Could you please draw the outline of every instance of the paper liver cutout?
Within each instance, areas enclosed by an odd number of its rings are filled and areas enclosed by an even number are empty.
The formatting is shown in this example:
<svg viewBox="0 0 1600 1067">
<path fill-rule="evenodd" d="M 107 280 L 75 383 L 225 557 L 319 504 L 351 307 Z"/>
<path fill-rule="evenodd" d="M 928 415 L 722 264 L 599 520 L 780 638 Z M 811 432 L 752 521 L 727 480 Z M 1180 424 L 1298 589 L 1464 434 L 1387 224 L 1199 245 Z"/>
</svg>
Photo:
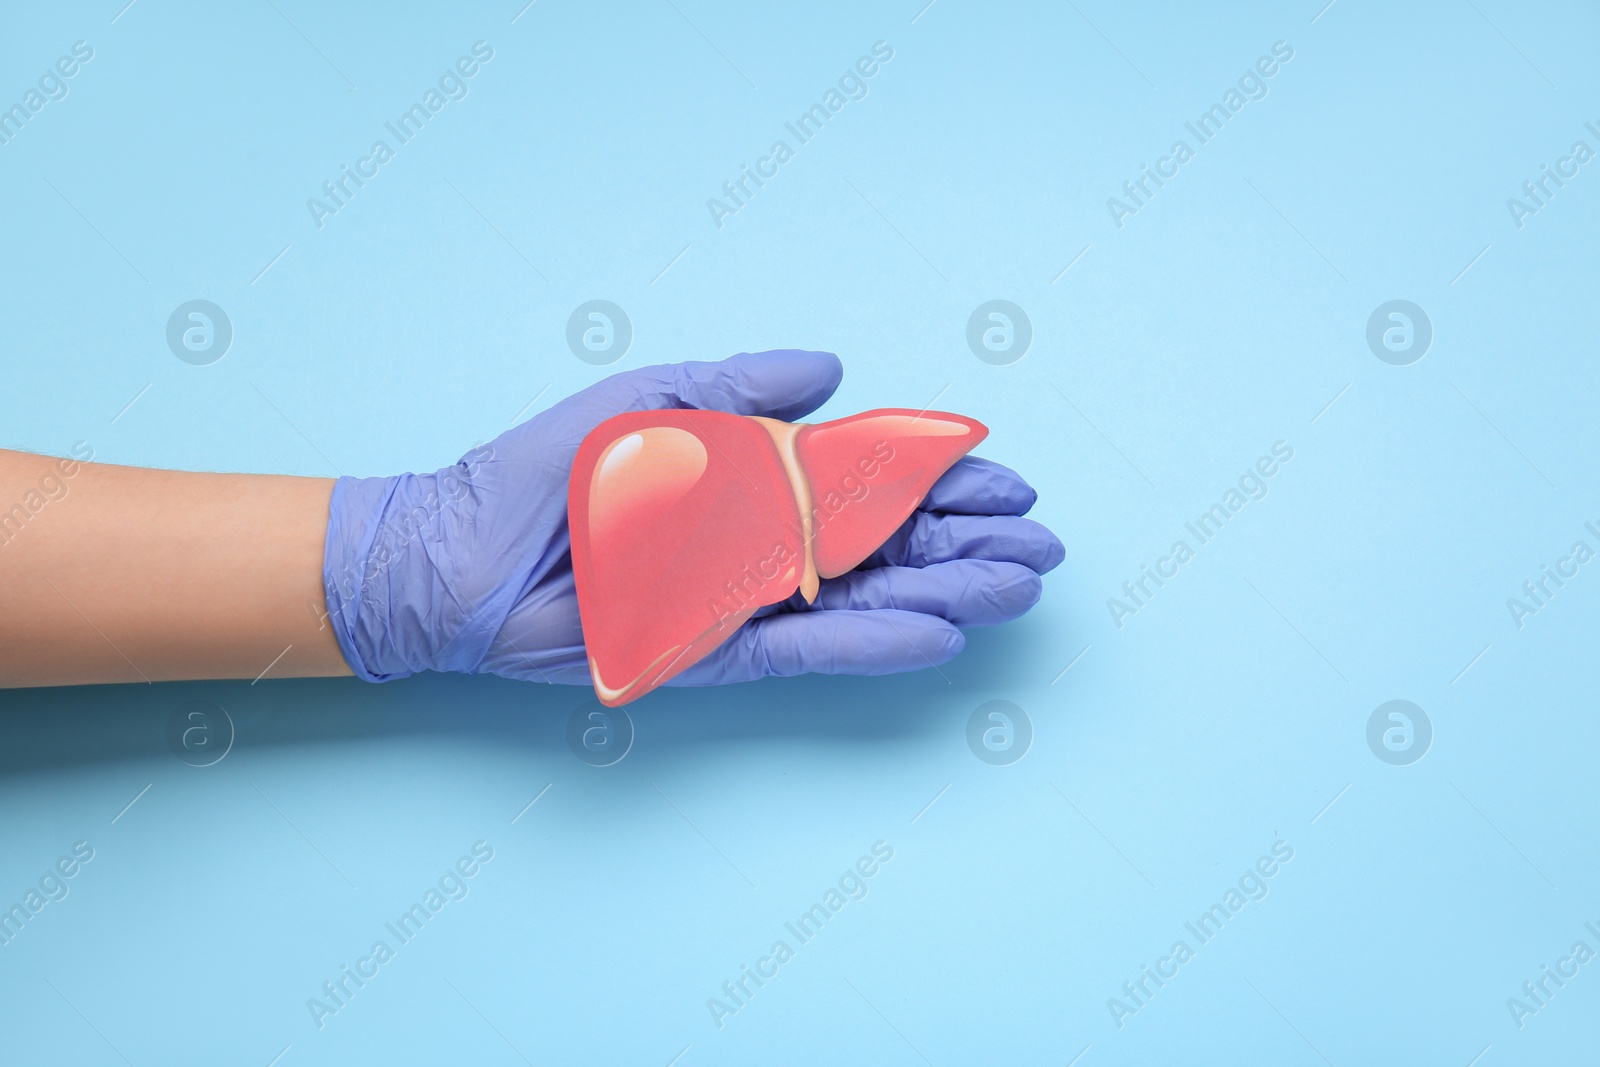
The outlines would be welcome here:
<svg viewBox="0 0 1600 1067">
<path fill-rule="evenodd" d="M 813 426 L 695 409 L 625 413 L 603 422 L 583 440 L 568 485 L 572 555 L 582 626 L 594 686 L 601 703 L 613 707 L 638 698 L 703 658 L 734 633 L 756 610 L 801 592 L 812 601 L 820 580 L 849 572 L 893 535 L 944 471 L 987 436 L 987 428 L 972 419 L 942 412 L 881 409 Z"/>
</svg>

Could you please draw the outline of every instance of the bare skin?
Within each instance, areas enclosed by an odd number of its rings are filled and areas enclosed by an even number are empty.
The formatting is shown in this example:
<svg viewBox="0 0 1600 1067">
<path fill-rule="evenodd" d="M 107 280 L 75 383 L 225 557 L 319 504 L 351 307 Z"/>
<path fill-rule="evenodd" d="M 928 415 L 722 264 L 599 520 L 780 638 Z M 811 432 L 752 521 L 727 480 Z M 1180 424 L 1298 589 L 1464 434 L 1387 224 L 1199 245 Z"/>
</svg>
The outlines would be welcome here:
<svg viewBox="0 0 1600 1067">
<path fill-rule="evenodd" d="M 284 476 L 192 473 L 119 466 L 0 450 L 0 688 L 181 680 L 343 676 L 351 673 L 326 622 L 322 577 L 323 549 L 333 480 Z"/>
</svg>

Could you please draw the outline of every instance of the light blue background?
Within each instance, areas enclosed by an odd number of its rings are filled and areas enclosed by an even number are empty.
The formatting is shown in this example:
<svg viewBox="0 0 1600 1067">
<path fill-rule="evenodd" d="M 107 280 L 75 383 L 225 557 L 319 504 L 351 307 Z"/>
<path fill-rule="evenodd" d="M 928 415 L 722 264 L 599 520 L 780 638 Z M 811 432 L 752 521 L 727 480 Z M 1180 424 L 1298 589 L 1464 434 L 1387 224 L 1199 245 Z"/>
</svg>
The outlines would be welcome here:
<svg viewBox="0 0 1600 1067">
<path fill-rule="evenodd" d="M 539 406 L 604 376 L 565 347 L 566 316 L 592 297 L 626 308 L 636 339 L 616 369 L 786 345 L 837 350 L 848 372 L 825 416 L 934 402 L 992 427 L 982 453 L 1025 472 L 1068 552 L 1032 615 L 986 632 L 942 670 L 875 680 L 817 678 L 654 694 L 630 708 L 638 738 L 624 761 L 596 770 L 565 747 L 566 719 L 587 693 L 468 677 L 137 686 L 1 694 L 0 898 L 9 905 L 79 839 L 96 857 L 0 954 L 0 1061 L 96 1063 L 837 1063 L 1547 1063 L 1594 1048 L 1600 963 L 1590 964 L 1519 1030 L 1505 1002 L 1600 923 L 1595 706 L 1600 571 L 1589 566 L 1519 630 L 1505 603 L 1600 518 L 1594 348 L 1600 163 L 1591 163 L 1519 230 L 1505 202 L 1599 123 L 1592 8 L 1556 3 L 1162 5 L 808 4 L 495 2 L 452 12 L 252 0 L 235 6 L 117 1 L 9 7 L 0 37 L 0 102 L 10 104 L 80 38 L 95 57 L 0 153 L 3 444 L 62 454 L 81 439 L 104 461 L 198 469 L 370 475 L 437 468 Z M 320 1031 L 305 1005 L 478 839 L 496 858 Z M 480 39 L 495 58 L 320 231 L 305 202 Z M 1295 450 L 1269 487 L 1119 630 L 1105 605 L 1278 440 Z M 704 204 L 880 39 L 895 58 L 721 230 Z M 720 1031 L 705 1005 L 879 839 L 895 858 Z M 1269 887 L 1119 1030 L 1106 1005 L 1278 840 L 1295 850 Z M 1281 39 L 1295 56 L 1136 216 L 1114 226 L 1105 203 Z M 167 752 L 167 716 L 190 698 L 225 706 L 238 732 L 225 760 L 197 770 Z M 220 363 L 191 367 L 166 348 L 167 315 L 194 297 L 225 307 L 236 337 Z M 992 297 L 1022 305 L 1036 336 L 1019 363 L 989 366 L 965 346 L 967 315 Z M 1436 333 L 1425 359 L 1395 368 L 1366 348 L 1368 314 L 1395 297 L 1422 305 Z M 1367 748 L 1367 717 L 1395 697 L 1425 708 L 1436 735 L 1420 763 L 1390 767 Z M 1036 737 L 1020 763 L 990 767 L 966 747 L 966 719 L 993 698 L 1025 708 Z"/>
</svg>

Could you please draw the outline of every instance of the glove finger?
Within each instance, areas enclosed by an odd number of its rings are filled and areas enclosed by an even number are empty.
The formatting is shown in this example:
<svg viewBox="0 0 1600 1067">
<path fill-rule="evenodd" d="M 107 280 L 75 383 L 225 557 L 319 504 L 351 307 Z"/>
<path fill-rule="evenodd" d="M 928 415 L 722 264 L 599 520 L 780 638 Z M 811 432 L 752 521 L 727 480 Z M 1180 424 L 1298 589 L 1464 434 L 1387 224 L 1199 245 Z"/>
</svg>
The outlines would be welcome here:
<svg viewBox="0 0 1600 1067">
<path fill-rule="evenodd" d="M 1037 499 L 1037 493 L 1020 475 L 1003 465 L 974 456 L 966 456 L 959 460 L 935 483 L 919 507 L 922 511 L 974 515 L 1022 515 L 1028 512 Z"/>
<path fill-rule="evenodd" d="M 1017 516 L 986 516 L 948 515 L 918 511 L 884 545 L 860 565 L 861 569 L 885 567 L 926 567 L 933 564 L 962 559 L 1002 561 L 1020 564 L 1040 574 L 1046 573 L 1061 563 L 1065 555 L 1064 547 L 1051 531 L 1038 522 Z"/>
<path fill-rule="evenodd" d="M 816 602 L 801 610 L 858 611 L 900 609 L 940 618 L 958 626 L 993 625 L 1017 618 L 1037 604 L 1043 588 L 1039 574 L 1021 564 L 975 559 L 962 559 L 921 568 L 890 567 L 854 572 L 822 582 Z"/>
<path fill-rule="evenodd" d="M 875 610 L 871 611 L 824 611 L 774 615 L 747 623 L 728 641 L 702 660 L 667 683 L 671 686 L 699 686 L 750 681 L 769 676 L 792 676 L 807 673 L 869 675 L 900 673 L 944 664 L 960 652 L 966 640 L 957 628 L 945 620 L 911 611 Z"/>
</svg>

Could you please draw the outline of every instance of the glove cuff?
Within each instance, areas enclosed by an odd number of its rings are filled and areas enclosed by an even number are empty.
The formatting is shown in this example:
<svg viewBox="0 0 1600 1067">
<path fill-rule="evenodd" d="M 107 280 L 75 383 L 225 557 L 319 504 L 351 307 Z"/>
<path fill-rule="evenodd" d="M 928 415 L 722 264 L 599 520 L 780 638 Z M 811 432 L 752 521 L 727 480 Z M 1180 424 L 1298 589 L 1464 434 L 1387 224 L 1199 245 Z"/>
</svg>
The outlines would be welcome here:
<svg viewBox="0 0 1600 1067">
<path fill-rule="evenodd" d="M 332 491 L 324 555 L 323 576 L 328 619 L 346 662 L 357 677 L 369 682 L 382 682 L 409 676 L 413 671 L 402 663 L 390 665 L 386 655 L 388 624 L 386 605 L 373 595 L 373 584 L 392 561 L 373 555 L 382 522 L 401 478 L 359 478 L 339 477 Z"/>
</svg>

